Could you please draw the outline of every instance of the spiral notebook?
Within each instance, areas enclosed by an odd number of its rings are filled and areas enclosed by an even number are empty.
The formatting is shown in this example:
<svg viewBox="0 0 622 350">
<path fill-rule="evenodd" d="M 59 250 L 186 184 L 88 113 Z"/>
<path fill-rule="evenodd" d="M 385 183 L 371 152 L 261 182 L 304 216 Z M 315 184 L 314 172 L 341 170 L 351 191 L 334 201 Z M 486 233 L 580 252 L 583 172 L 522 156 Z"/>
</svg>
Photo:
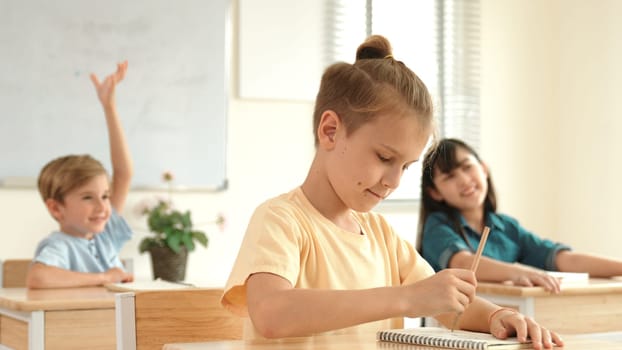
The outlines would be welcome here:
<svg viewBox="0 0 622 350">
<path fill-rule="evenodd" d="M 452 331 L 444 328 L 430 327 L 420 327 L 418 328 L 385 330 L 377 332 L 377 340 L 380 341 L 409 344 L 421 345 L 453 349 L 476 350 L 500 350 L 529 349 L 533 348 L 531 342 L 523 343 L 516 338 L 500 339 L 495 338 L 491 334 L 458 330 Z"/>
</svg>

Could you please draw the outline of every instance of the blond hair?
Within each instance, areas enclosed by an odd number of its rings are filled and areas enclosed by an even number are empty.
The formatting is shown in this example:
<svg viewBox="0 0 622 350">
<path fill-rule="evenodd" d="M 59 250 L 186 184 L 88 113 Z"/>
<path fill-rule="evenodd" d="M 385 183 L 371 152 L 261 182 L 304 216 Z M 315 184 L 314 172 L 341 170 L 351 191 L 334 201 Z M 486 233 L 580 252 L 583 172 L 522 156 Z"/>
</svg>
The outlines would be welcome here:
<svg viewBox="0 0 622 350">
<path fill-rule="evenodd" d="M 39 192 L 43 200 L 52 199 L 63 202 L 65 195 L 72 190 L 81 186 L 96 176 L 108 174 L 100 162 L 89 155 L 69 155 L 57 158 L 47 163 L 42 169 L 38 178 L 38 186 Z"/>
<path fill-rule="evenodd" d="M 317 130 L 323 111 L 332 110 L 338 114 L 346 129 L 346 134 L 350 134 L 356 130 L 362 125 L 371 121 L 381 113 L 397 112 L 401 109 L 406 108 L 415 112 L 422 126 L 427 129 L 433 129 L 433 105 L 432 98 L 427 88 L 417 75 L 402 62 L 393 58 L 391 45 L 385 37 L 378 35 L 372 35 L 357 48 L 355 64 L 350 64 L 342 62 L 333 64 L 326 69 L 322 77 L 319 91 L 316 98 L 313 121 L 313 131 L 315 135 L 315 144 L 318 144 Z"/>
</svg>

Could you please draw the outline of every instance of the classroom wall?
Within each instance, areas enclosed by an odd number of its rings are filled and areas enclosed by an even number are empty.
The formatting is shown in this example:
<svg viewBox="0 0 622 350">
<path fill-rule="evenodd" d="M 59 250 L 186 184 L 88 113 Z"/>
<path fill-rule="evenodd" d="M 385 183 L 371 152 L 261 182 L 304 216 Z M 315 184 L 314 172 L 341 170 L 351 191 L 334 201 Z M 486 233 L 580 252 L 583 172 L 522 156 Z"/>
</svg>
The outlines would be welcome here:
<svg viewBox="0 0 622 350">
<path fill-rule="evenodd" d="M 622 132 L 618 116 L 622 110 L 615 85 L 620 80 L 621 68 L 614 63 L 622 61 L 622 49 L 616 40 L 622 28 L 613 16 L 622 9 L 617 0 L 548 0 L 482 0 L 482 155 L 490 164 L 497 187 L 501 210 L 517 216 L 524 225 L 541 234 L 596 253 L 616 255 L 622 239 L 615 231 L 616 201 L 622 194 L 617 178 L 622 166 L 612 151 L 622 148 L 622 140 L 614 138 Z M 310 122 L 312 107 L 311 102 L 291 102 L 280 100 L 250 100 L 237 98 L 237 18 L 233 15 L 233 43 L 227 148 L 227 171 L 230 187 L 222 193 L 175 193 L 173 198 L 178 207 L 191 209 L 196 223 L 206 222 L 220 211 L 228 218 L 224 232 L 206 225 L 211 242 L 208 249 L 198 248 L 190 257 L 188 279 L 221 286 L 226 279 L 252 210 L 265 199 L 288 190 L 301 183 L 305 176 L 313 154 L 313 142 Z M 3 242 L 0 246 L 0 259 L 32 256 L 35 244 L 55 227 L 34 189 L 0 189 L 0 213 L 3 225 Z M 148 255 L 138 255 L 137 244 L 146 233 L 144 218 L 137 215 L 134 210 L 142 200 L 164 194 L 151 192 L 132 192 L 124 214 L 136 230 L 136 237 L 122 250 L 122 256 L 134 258 L 137 278 L 151 278 Z M 399 212 L 389 216 L 406 237 L 414 237 L 417 207 L 383 208 L 387 212 Z"/>
<path fill-rule="evenodd" d="M 563 2 L 568 5 L 561 8 L 560 39 L 561 43 L 560 58 L 560 115 L 559 126 L 560 132 L 559 175 L 559 215 L 558 232 L 560 236 L 569 236 L 576 245 L 586 249 L 621 258 L 622 235 L 618 227 L 622 189 L 620 178 L 622 171 L 622 158 L 619 153 L 622 148 L 622 104 L 620 83 L 622 79 L 622 24 L 618 18 L 622 10 L 622 2 L 615 0 L 572 0 Z"/>
<path fill-rule="evenodd" d="M 619 247 L 622 243 L 622 236 L 617 231 L 618 202 L 622 195 L 619 177 L 622 167 L 622 161 L 615 151 L 622 148 L 622 121 L 618 118 L 622 111 L 618 85 L 622 74 L 622 44 L 619 39 L 622 26 L 615 16 L 622 11 L 622 3 L 615 0 L 590 1 L 586 0 L 482 0 L 483 20 L 482 128 L 483 156 L 491 165 L 502 210 L 517 216 L 525 226 L 542 235 L 568 243 L 582 251 L 622 258 Z"/>
<path fill-rule="evenodd" d="M 559 133 L 558 129 L 559 115 L 559 1 L 517 0 L 482 0 L 482 31 L 481 152 L 481 156 L 489 165 L 497 193 L 499 210 L 514 216 L 527 227 L 543 235 L 554 236 L 558 227 L 558 190 L 557 179 L 559 175 Z"/>
</svg>

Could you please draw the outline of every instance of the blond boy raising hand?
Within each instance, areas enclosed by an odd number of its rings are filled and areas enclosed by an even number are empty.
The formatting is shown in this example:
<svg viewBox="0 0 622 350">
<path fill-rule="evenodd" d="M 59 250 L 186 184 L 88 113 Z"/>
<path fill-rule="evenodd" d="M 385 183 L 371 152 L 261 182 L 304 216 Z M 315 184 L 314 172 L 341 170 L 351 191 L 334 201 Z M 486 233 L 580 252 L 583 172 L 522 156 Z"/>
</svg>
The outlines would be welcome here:
<svg viewBox="0 0 622 350">
<path fill-rule="evenodd" d="M 94 286 L 111 282 L 132 281 L 134 276 L 124 270 L 118 254 L 124 243 L 131 238 L 132 232 L 128 224 L 119 214 L 123 209 L 128 194 L 133 173 L 133 166 L 129 150 L 116 108 L 115 93 L 116 86 L 125 76 L 129 64 L 125 61 L 117 65 L 117 70 L 100 81 L 94 73 L 90 76 L 104 111 L 108 132 L 113 176 L 109 179 L 105 169 L 101 163 L 89 155 L 67 155 L 54 159 L 44 166 L 38 178 L 38 188 L 44 202 L 51 215 L 59 224 L 58 231 L 53 232 L 39 243 L 27 277 L 27 286 L 31 288 L 48 288 Z"/>
</svg>

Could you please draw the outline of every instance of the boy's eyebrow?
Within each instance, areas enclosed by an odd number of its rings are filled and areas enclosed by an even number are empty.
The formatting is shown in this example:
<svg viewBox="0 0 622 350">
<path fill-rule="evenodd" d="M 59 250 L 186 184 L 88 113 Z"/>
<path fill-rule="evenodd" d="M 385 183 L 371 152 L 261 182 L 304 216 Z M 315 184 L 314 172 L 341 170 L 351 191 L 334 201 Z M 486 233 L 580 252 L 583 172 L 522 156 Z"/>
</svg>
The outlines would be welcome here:
<svg viewBox="0 0 622 350">
<path fill-rule="evenodd" d="M 95 195 L 96 193 L 96 191 L 89 190 L 86 190 L 78 192 L 79 195 Z M 107 189 L 106 190 L 102 192 L 105 194 L 109 194 L 111 190 Z"/>
<path fill-rule="evenodd" d="M 384 144 L 380 144 L 380 146 L 393 153 L 398 156 L 402 157 L 403 159 L 403 155 L 394 148 L 388 145 Z M 410 164 L 417 162 L 418 160 L 419 162 L 419 158 L 406 162 Z"/>
</svg>

